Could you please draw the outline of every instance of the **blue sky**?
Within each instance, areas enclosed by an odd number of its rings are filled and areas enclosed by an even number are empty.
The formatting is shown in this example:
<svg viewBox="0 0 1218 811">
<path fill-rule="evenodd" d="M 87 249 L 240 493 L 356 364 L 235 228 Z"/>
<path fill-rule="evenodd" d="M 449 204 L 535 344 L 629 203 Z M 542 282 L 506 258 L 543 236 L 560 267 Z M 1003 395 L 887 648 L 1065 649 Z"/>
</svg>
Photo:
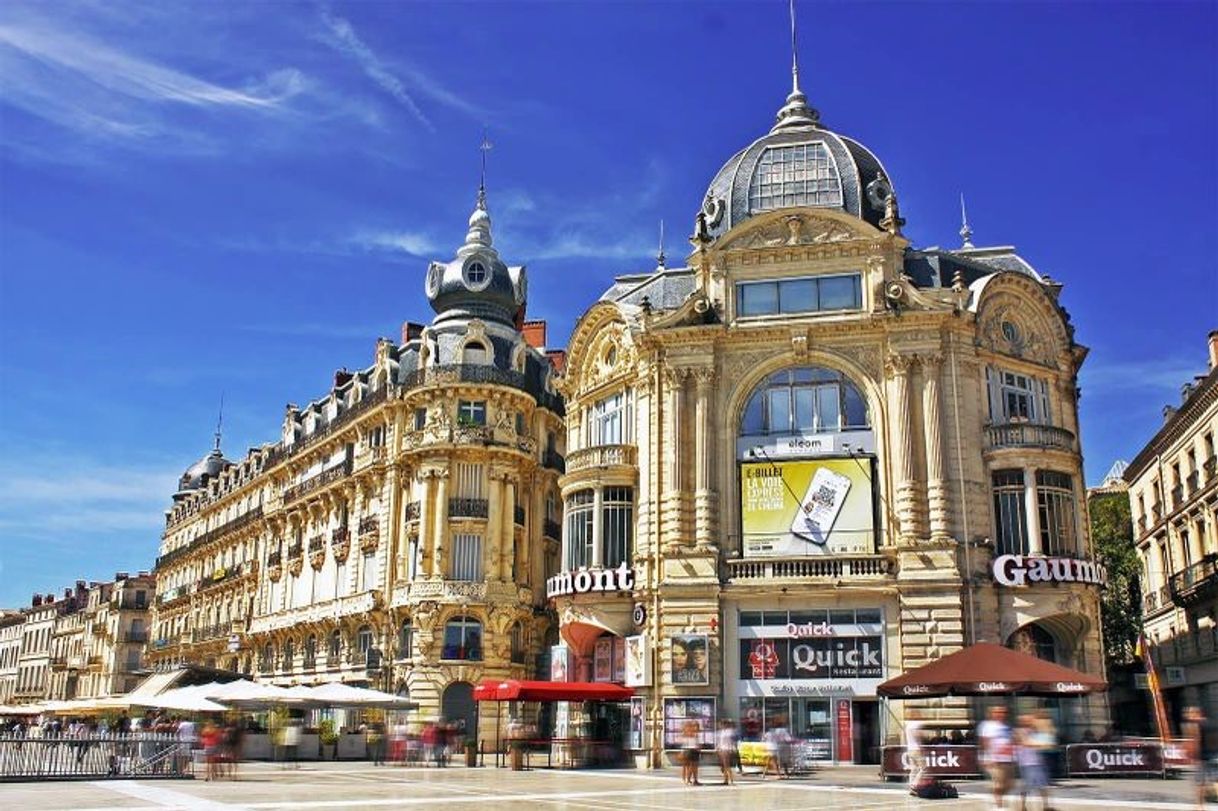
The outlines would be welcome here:
<svg viewBox="0 0 1218 811">
<path fill-rule="evenodd" d="M 667 253 L 679 257 L 708 181 L 727 157 L 767 129 L 790 84 L 786 3 L 743 3 L 4 3 L 0 16 L 0 605 L 23 605 L 32 593 L 151 565 L 175 478 L 209 448 L 221 392 L 225 398 L 224 448 L 231 457 L 277 436 L 285 404 L 320 397 L 336 368 L 368 365 L 377 335 L 396 336 L 403 320 L 430 320 L 422 280 L 428 258 L 447 258 L 461 240 L 477 186 L 480 131 L 490 127 L 489 192 L 497 245 L 508 260 L 530 265 L 530 317 L 549 319 L 551 345 L 564 345 L 574 320 L 617 273 L 650 269 L 661 218 L 668 223 Z M 804 3 L 799 3 L 802 84 L 828 125 L 872 147 L 893 176 L 915 245 L 958 245 L 958 194 L 965 192 L 977 245 L 1014 244 L 1038 269 L 1065 283 L 1063 300 L 1090 355 L 1082 378 L 1085 451 L 1090 482 L 1149 438 L 1184 380 L 1205 369 L 1205 333 L 1218 326 L 1218 140 L 1218 6 L 1212 3 Z"/>
</svg>

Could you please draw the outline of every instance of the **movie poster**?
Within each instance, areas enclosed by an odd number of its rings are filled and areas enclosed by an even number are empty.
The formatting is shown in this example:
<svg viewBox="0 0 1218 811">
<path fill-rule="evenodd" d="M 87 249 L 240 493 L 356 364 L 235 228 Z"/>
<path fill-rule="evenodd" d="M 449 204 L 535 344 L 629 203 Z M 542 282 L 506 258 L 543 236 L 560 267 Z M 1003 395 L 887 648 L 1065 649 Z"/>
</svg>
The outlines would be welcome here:
<svg viewBox="0 0 1218 811">
<path fill-rule="evenodd" d="M 709 685 L 709 662 L 708 639 L 706 634 L 685 634 L 672 636 L 670 644 L 672 683 L 678 685 Z"/>
<path fill-rule="evenodd" d="M 565 682 L 570 681 L 570 655 L 569 650 L 566 645 L 553 645 L 550 650 L 550 680 L 554 682 Z"/>
<path fill-rule="evenodd" d="M 597 640 L 594 649 L 594 663 L 593 682 L 610 682 L 612 673 L 612 660 L 613 642 L 612 637 L 605 636 Z"/>
<path fill-rule="evenodd" d="M 652 685 L 652 667 L 651 652 L 647 635 L 628 636 L 625 640 L 625 660 L 624 667 L 625 685 L 632 687 L 646 687 Z"/>
</svg>

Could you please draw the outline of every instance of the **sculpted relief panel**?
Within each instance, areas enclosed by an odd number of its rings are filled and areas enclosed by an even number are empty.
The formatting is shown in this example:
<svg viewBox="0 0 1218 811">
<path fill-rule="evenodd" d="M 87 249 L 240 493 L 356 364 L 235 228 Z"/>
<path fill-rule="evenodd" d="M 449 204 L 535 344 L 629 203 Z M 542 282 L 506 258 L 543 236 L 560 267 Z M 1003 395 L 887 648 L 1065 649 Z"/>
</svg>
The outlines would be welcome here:
<svg viewBox="0 0 1218 811">
<path fill-rule="evenodd" d="M 836 220 L 803 214 L 791 214 L 777 221 L 762 224 L 731 240 L 722 246 L 722 250 L 731 250 L 819 244 L 848 241 L 864 236 Z"/>
</svg>

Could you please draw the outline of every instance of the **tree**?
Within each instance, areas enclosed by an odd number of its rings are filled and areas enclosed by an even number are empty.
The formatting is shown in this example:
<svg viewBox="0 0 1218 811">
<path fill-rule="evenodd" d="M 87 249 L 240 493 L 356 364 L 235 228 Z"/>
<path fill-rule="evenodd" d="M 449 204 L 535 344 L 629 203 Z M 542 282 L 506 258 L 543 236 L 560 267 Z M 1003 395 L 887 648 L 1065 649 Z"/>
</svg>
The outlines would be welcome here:
<svg viewBox="0 0 1218 811">
<path fill-rule="evenodd" d="M 1102 620 L 1104 630 L 1106 665 L 1128 665 L 1133 661 L 1136 642 L 1141 629 L 1140 580 L 1141 567 L 1134 540 L 1128 492 L 1122 491 L 1095 493 L 1089 500 L 1092 539 L 1097 559 L 1107 568 L 1108 584 L 1101 596 Z"/>
</svg>

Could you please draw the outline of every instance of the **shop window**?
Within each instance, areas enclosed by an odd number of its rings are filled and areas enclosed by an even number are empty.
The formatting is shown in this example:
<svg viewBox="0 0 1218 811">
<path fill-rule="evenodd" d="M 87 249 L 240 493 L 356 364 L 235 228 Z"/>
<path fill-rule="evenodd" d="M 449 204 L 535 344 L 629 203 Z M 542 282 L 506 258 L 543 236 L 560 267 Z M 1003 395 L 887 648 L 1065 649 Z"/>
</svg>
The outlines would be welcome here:
<svg viewBox="0 0 1218 811">
<path fill-rule="evenodd" d="M 567 506 L 566 547 L 567 569 L 573 569 L 592 566 L 593 552 L 594 493 L 591 489 L 574 492 L 568 499 Z"/>
<path fill-rule="evenodd" d="M 991 423 L 996 425 L 1022 422 L 1044 424 L 1049 424 L 1049 407 L 1048 382 L 1042 379 L 993 367 L 987 367 L 986 372 Z"/>
<path fill-rule="evenodd" d="M 479 581 L 483 580 L 482 571 L 482 536 L 475 534 L 454 534 L 452 543 L 451 572 L 451 579 L 461 581 Z"/>
<path fill-rule="evenodd" d="M 631 488 L 612 487 L 604 489 L 602 503 L 602 514 L 603 564 L 604 568 L 616 568 L 625 562 L 629 565 L 632 547 L 633 521 L 633 492 Z"/>
<path fill-rule="evenodd" d="M 470 401 L 462 400 L 458 401 L 457 420 L 457 424 L 463 426 L 486 426 L 486 405 L 485 401 Z"/>
<path fill-rule="evenodd" d="M 442 659 L 453 660 L 482 661 L 482 625 L 477 620 L 466 616 L 459 616 L 446 623 Z"/>
<path fill-rule="evenodd" d="M 998 554 L 1017 554 L 1026 555 L 1029 551 L 1029 543 L 1025 504 L 1024 474 L 1022 470 L 999 470 L 992 473 L 992 485 L 994 501 L 995 535 Z"/>
<path fill-rule="evenodd" d="M 857 387 L 839 372 L 817 367 L 802 367 L 781 371 L 768 377 L 756 390 L 746 405 L 740 429 L 741 436 L 824 433 L 848 430 L 865 430 L 869 425 L 865 402 Z"/>
<path fill-rule="evenodd" d="M 1071 476 L 1055 471 L 1037 471 L 1036 478 L 1042 554 L 1049 556 L 1072 556 L 1078 553 L 1075 512 L 1075 499 Z"/>
</svg>

